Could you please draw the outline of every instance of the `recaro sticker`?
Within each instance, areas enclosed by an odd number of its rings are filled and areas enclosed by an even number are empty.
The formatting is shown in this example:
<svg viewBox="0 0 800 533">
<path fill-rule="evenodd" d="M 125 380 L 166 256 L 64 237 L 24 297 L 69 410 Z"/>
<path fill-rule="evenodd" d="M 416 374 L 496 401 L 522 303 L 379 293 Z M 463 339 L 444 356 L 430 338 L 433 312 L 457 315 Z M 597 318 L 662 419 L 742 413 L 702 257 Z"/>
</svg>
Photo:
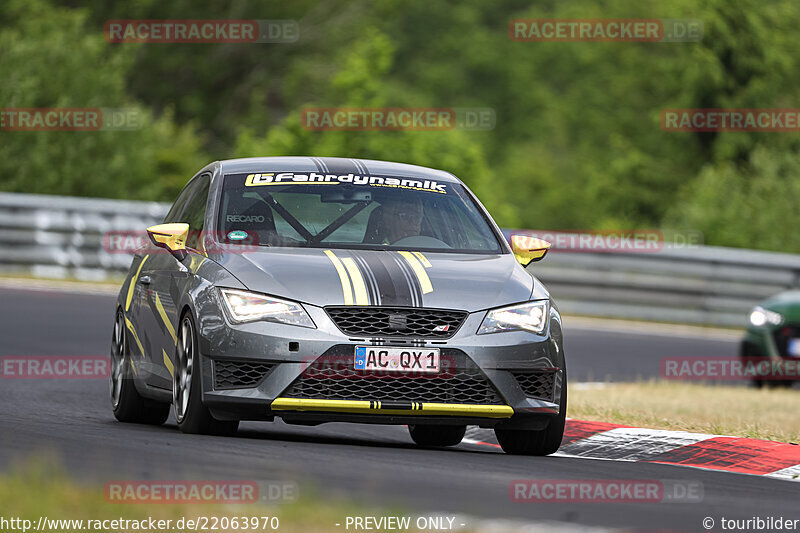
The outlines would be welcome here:
<svg viewBox="0 0 800 533">
<path fill-rule="evenodd" d="M 257 222 L 261 223 L 265 221 L 265 217 L 261 215 L 237 215 L 226 215 L 226 221 L 234 223 L 238 222 L 240 223 L 253 222 Z"/>
</svg>

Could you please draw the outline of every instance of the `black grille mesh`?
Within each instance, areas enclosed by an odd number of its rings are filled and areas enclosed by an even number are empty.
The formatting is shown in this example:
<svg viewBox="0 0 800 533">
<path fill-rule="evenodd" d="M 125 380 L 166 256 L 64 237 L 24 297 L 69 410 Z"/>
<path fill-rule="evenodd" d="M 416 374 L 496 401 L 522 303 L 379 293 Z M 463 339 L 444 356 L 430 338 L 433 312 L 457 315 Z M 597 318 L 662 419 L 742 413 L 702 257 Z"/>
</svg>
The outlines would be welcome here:
<svg viewBox="0 0 800 533">
<path fill-rule="evenodd" d="M 463 322 L 467 315 L 465 311 L 444 310 L 421 308 L 398 308 L 367 306 L 345 306 L 343 307 L 327 307 L 326 311 L 338 328 L 347 335 L 373 337 L 451 338 Z M 402 326 L 405 322 L 404 329 L 397 329 L 398 325 Z"/>
<path fill-rule="evenodd" d="M 268 372 L 272 369 L 275 363 L 238 361 L 222 361 L 218 360 L 214 362 L 214 375 L 215 389 L 249 388 L 257 386 Z"/>
<path fill-rule="evenodd" d="M 773 332 L 773 336 L 778 353 L 783 357 L 793 357 L 789 354 L 788 345 L 791 338 L 800 338 L 800 326 L 791 324 L 789 325 L 785 325 L 777 329 Z"/>
<path fill-rule="evenodd" d="M 553 398 L 555 373 L 549 372 L 526 372 L 524 373 L 513 373 L 516 379 L 525 395 L 529 397 L 551 401 Z"/>
<path fill-rule="evenodd" d="M 495 389 L 476 365 L 462 353 L 443 350 L 441 355 L 442 371 L 438 374 L 406 374 L 378 373 L 353 369 L 353 355 L 323 355 L 307 368 L 281 396 L 294 398 L 351 400 L 408 401 L 463 404 L 505 404 Z"/>
</svg>

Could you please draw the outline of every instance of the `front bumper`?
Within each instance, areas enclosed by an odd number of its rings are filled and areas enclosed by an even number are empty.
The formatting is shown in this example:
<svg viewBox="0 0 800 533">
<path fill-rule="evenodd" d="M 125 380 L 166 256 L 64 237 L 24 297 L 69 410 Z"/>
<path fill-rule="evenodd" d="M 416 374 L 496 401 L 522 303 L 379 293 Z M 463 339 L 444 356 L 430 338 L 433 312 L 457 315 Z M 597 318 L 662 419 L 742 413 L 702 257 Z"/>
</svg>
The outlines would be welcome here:
<svg viewBox="0 0 800 533">
<path fill-rule="evenodd" d="M 447 404 L 442 403 L 405 402 L 353 400 L 305 399 L 279 397 L 273 401 L 270 407 L 272 411 L 305 412 L 338 412 L 368 414 L 405 415 L 440 415 L 471 416 L 491 418 L 510 418 L 514 413 L 513 409 L 506 405 Z"/>
<path fill-rule="evenodd" d="M 788 354 L 787 343 L 789 338 L 800 337 L 800 326 L 791 324 L 789 325 L 753 327 L 752 325 L 748 328 L 742 341 L 742 350 L 740 355 L 744 356 L 747 355 L 754 357 L 762 357 L 774 360 L 787 359 L 791 359 L 795 358 Z"/>
<path fill-rule="evenodd" d="M 421 381 L 410 383 L 410 387 L 393 387 L 392 392 L 381 391 L 381 380 L 369 382 L 368 392 L 343 377 L 341 390 L 330 397 L 322 393 L 302 398 L 293 387 L 311 366 L 333 354 L 345 360 L 353 355 L 354 346 L 373 343 L 394 346 L 419 346 L 421 342 L 402 339 L 372 339 L 349 337 L 339 330 L 322 308 L 304 306 L 318 328 L 312 329 L 266 322 L 230 324 L 218 310 L 207 310 L 198 320 L 202 358 L 203 401 L 217 418 L 268 420 L 277 415 L 289 422 L 313 424 L 332 421 L 396 424 L 467 423 L 490 427 L 541 428 L 560 411 L 561 388 L 566 384 L 560 317 L 555 307 L 551 309 L 549 331 L 540 336 L 525 332 L 511 332 L 483 335 L 476 334 L 486 312 L 470 313 L 455 335 L 447 340 L 423 341 L 425 346 L 439 348 L 443 358 L 452 357 L 459 369 L 485 380 L 497 396 L 465 395 L 459 392 L 458 374 L 453 374 L 454 381 L 439 381 L 441 390 Z M 477 387 L 474 381 L 463 381 L 465 387 Z M 449 386 L 452 396 L 444 392 Z"/>
</svg>

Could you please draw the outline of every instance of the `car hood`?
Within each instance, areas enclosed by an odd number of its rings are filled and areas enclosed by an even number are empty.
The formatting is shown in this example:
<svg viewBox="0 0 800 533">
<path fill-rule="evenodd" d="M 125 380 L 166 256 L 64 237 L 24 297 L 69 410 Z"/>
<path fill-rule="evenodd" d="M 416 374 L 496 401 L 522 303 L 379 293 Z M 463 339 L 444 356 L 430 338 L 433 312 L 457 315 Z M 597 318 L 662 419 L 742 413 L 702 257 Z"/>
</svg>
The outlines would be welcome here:
<svg viewBox="0 0 800 533">
<path fill-rule="evenodd" d="M 418 306 L 475 311 L 529 300 L 533 291 L 534 279 L 515 260 L 512 254 L 490 255 L 362 250 L 266 248 L 241 254 L 227 253 L 215 259 L 252 291 L 277 296 L 318 306 L 354 304 L 359 305 Z"/>
<path fill-rule="evenodd" d="M 800 322 L 800 291 L 786 291 L 773 296 L 760 304 L 764 308 L 780 313 L 784 318 L 784 323 L 796 323 Z"/>
</svg>

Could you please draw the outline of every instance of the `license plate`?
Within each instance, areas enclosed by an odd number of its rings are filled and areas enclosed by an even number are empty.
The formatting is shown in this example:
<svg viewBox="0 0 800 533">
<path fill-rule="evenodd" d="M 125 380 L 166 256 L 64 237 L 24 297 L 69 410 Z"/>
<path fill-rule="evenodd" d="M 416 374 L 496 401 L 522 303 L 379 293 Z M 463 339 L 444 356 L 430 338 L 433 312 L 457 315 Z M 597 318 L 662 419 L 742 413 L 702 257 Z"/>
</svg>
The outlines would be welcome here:
<svg viewBox="0 0 800 533">
<path fill-rule="evenodd" d="M 374 370 L 388 372 L 405 372 L 438 373 L 440 369 L 440 352 L 438 348 L 400 347 L 374 346 L 355 346 L 354 366 L 355 370 Z"/>
<path fill-rule="evenodd" d="M 800 338 L 791 338 L 789 340 L 787 350 L 789 354 L 794 357 L 800 357 Z"/>
</svg>

